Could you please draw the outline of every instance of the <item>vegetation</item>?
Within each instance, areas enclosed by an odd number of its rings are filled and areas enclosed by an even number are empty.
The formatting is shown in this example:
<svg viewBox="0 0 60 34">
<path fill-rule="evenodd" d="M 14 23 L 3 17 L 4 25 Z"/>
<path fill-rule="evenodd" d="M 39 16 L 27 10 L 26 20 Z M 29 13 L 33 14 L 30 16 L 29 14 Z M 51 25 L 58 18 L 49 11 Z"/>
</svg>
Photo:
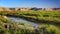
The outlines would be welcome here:
<svg viewBox="0 0 60 34">
<path fill-rule="evenodd" d="M 23 18 L 29 21 L 35 22 L 38 23 L 44 23 L 53 24 L 57 24 L 58 25 L 59 24 L 60 26 L 59 22 L 60 24 L 60 10 L 47 11 L 41 11 L 43 10 L 38 11 L 40 10 L 36 11 L 31 10 L 29 11 L 12 11 L 10 12 L 6 11 L 2 11 L 1 10 L 0 15 L 5 15 L 17 17 Z"/>
<path fill-rule="evenodd" d="M 60 28 L 58 27 L 60 24 L 60 11 L 56 10 L 50 11 L 44 11 L 40 10 L 36 11 L 31 10 L 29 11 L 10 11 L 12 12 L 6 11 L 0 11 L 0 34 L 60 34 Z M 32 26 L 24 23 L 20 23 L 12 21 L 6 18 L 8 17 L 5 16 L 10 16 L 23 18 L 29 21 L 35 22 L 41 24 L 38 26 Z M 57 27 L 57 25 L 58 25 L 58 26 Z"/>
</svg>

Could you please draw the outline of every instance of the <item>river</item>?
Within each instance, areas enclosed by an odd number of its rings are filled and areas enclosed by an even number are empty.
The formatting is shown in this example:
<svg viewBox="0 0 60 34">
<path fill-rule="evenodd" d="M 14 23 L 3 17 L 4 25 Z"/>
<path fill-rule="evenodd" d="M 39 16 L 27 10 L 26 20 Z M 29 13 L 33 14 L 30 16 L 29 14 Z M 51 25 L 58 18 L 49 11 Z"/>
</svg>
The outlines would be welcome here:
<svg viewBox="0 0 60 34">
<path fill-rule="evenodd" d="M 14 21 L 22 23 L 24 23 L 28 24 L 32 26 L 38 26 L 38 24 L 25 20 L 21 18 L 13 17 L 7 16 L 8 19 Z"/>
</svg>

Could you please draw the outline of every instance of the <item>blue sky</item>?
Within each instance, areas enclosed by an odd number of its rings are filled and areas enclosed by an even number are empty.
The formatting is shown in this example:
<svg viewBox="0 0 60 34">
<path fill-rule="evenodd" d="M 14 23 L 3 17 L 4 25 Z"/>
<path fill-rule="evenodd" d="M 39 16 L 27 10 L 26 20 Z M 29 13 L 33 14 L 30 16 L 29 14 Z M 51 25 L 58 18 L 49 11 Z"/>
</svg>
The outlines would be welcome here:
<svg viewBox="0 0 60 34">
<path fill-rule="evenodd" d="M 47 7 L 51 8 L 56 7 L 60 7 L 60 0 L 0 0 L 0 6 L 9 7 L 36 7 L 45 8 L 49 8 Z"/>
</svg>

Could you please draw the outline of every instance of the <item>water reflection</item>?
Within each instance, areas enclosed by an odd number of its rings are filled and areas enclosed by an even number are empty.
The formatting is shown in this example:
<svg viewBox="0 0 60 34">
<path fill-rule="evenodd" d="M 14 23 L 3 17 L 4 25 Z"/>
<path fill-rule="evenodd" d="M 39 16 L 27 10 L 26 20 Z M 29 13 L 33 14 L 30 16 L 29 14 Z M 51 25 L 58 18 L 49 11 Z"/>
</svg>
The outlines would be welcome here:
<svg viewBox="0 0 60 34">
<path fill-rule="evenodd" d="M 14 17 L 7 17 L 8 19 L 18 22 L 29 24 L 32 26 L 37 26 L 39 25 L 32 22 L 27 21 L 23 19 Z"/>
</svg>

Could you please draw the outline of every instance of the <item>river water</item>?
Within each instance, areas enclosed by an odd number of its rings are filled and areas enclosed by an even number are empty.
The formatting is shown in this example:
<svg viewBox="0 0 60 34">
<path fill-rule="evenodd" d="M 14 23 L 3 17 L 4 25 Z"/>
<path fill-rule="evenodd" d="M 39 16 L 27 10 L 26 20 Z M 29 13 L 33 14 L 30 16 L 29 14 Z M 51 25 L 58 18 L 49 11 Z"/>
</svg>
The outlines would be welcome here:
<svg viewBox="0 0 60 34">
<path fill-rule="evenodd" d="M 13 17 L 7 16 L 8 19 L 14 21 L 24 23 L 28 24 L 32 26 L 38 26 L 38 24 L 25 20 L 21 18 Z"/>
</svg>

